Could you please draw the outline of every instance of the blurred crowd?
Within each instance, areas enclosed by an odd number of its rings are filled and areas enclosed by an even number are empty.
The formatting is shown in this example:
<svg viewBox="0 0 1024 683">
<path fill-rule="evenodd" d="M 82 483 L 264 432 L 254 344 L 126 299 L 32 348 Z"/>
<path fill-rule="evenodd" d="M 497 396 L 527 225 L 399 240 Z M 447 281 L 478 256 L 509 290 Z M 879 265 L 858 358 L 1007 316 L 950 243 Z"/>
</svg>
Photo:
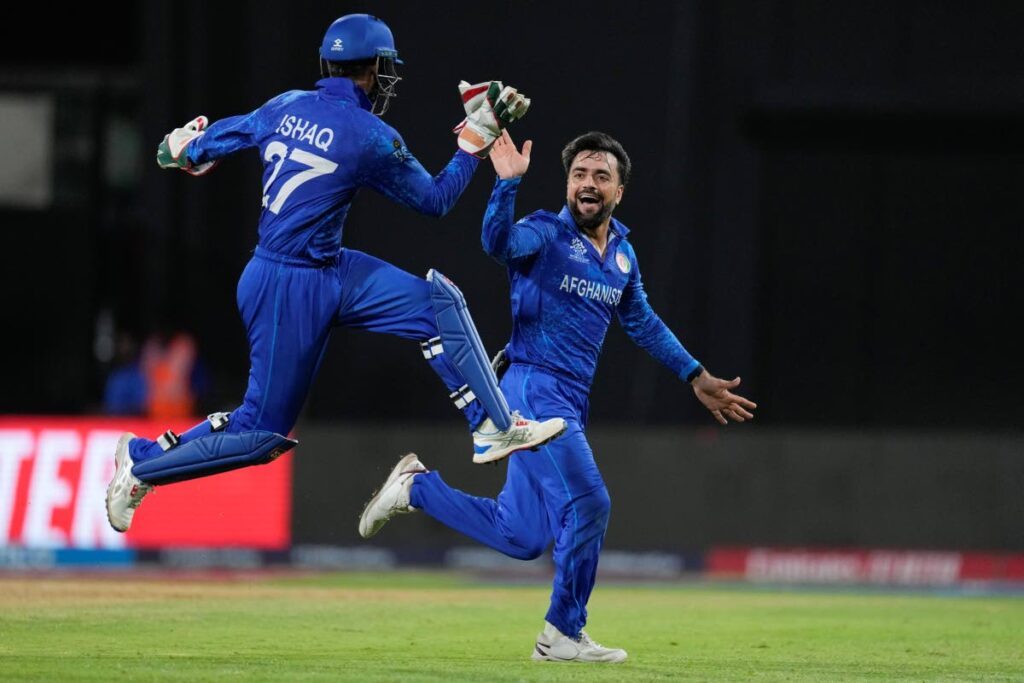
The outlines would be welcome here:
<svg viewBox="0 0 1024 683">
<path fill-rule="evenodd" d="M 190 417 L 195 414 L 196 404 L 205 388 L 205 376 L 194 337 L 187 332 L 153 333 L 140 344 L 132 333 L 122 331 L 117 336 L 113 360 L 107 376 L 103 393 L 103 412 L 112 415 L 144 416 L 162 420 Z"/>
</svg>

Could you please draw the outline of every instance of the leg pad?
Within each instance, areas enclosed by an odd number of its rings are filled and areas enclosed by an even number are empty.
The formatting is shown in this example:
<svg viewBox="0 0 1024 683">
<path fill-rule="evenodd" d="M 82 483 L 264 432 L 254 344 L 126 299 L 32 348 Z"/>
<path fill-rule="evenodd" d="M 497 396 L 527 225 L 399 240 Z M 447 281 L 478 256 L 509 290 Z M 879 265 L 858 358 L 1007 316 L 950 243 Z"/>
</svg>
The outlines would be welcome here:
<svg viewBox="0 0 1024 683">
<path fill-rule="evenodd" d="M 214 432 L 176 447 L 159 456 L 137 463 L 132 470 L 133 474 L 147 484 L 160 485 L 208 476 L 252 465 L 267 464 L 297 445 L 296 441 L 270 431 L 248 431 L 237 433 Z"/>
<path fill-rule="evenodd" d="M 487 414 L 500 430 L 505 431 L 511 427 L 511 413 L 505 398 L 501 391 L 461 291 L 449 280 L 435 269 L 427 273 L 427 279 L 431 284 L 431 300 L 437 322 L 441 345 L 451 364 L 457 368 L 474 396 L 480 402 Z"/>
</svg>

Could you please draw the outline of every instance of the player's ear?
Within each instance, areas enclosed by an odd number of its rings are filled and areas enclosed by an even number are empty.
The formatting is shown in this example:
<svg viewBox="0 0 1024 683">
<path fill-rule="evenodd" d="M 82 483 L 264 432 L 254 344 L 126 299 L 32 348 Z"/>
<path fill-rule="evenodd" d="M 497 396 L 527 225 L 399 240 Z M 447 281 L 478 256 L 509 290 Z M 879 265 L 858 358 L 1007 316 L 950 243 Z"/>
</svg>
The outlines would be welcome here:
<svg viewBox="0 0 1024 683">
<path fill-rule="evenodd" d="M 615 203 L 620 204 L 623 196 L 625 187 L 620 184 L 617 188 L 616 192 L 616 196 Z"/>
</svg>

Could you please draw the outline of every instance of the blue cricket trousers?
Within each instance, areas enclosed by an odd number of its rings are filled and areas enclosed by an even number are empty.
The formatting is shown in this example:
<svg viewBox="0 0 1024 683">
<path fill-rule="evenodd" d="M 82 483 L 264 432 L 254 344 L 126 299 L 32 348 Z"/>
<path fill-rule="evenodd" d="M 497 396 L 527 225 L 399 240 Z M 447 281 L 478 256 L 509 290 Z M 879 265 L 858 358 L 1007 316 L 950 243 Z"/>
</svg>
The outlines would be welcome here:
<svg viewBox="0 0 1024 683">
<path fill-rule="evenodd" d="M 237 294 L 238 307 L 248 335 L 251 365 L 247 389 L 242 404 L 231 412 L 227 432 L 265 430 L 287 435 L 293 428 L 319 366 L 332 329 L 341 326 L 391 334 L 423 342 L 438 335 L 428 282 L 377 258 L 355 250 L 343 249 L 337 258 L 322 263 L 276 254 L 258 247 L 239 279 Z M 428 361 L 451 392 L 466 383 L 444 353 Z M 163 452 L 155 442 L 147 439 L 133 439 L 129 449 L 134 463 L 158 456 Z M 471 427 L 486 417 L 478 401 L 473 401 L 463 410 Z M 181 435 L 181 444 L 210 433 L 209 422 L 204 421 Z"/>
<path fill-rule="evenodd" d="M 496 499 L 472 496 L 448 486 L 436 471 L 415 477 L 411 492 L 411 504 L 453 529 L 511 557 L 527 560 L 539 557 L 552 542 L 555 571 L 551 604 L 545 619 L 564 634 L 576 637 L 588 618 L 586 606 L 595 582 L 597 564 L 610 514 L 610 498 L 584 433 L 588 389 L 533 365 L 511 364 L 500 385 L 512 409 L 518 409 L 526 417 L 541 419 L 563 417 L 567 423 L 567 432 L 536 452 L 522 451 L 509 457 L 506 484 Z"/>
</svg>

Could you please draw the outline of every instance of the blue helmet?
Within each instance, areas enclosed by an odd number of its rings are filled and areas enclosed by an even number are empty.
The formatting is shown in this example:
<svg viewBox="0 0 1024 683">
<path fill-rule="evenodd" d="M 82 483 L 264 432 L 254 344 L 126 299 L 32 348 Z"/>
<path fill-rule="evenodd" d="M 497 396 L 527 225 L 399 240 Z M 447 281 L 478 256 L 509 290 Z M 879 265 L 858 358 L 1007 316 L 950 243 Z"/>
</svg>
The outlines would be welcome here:
<svg viewBox="0 0 1024 683">
<path fill-rule="evenodd" d="M 326 63 L 375 62 L 375 81 L 372 89 L 368 94 L 372 103 L 372 112 L 379 116 L 387 111 L 391 97 L 396 96 L 396 84 L 401 80 L 395 69 L 395 64 L 401 64 L 391 31 L 387 25 L 377 17 L 366 14 L 350 14 L 339 18 L 332 23 L 325 34 L 319 51 L 321 62 L 321 72 L 325 75 L 332 72 Z"/>
<path fill-rule="evenodd" d="M 401 64 L 391 30 L 380 18 L 366 14 L 351 14 L 339 18 L 333 22 L 325 33 L 320 50 L 320 57 L 326 61 L 341 62 L 371 60 L 378 57 L 382 57 L 393 60 L 396 64 Z"/>
</svg>

